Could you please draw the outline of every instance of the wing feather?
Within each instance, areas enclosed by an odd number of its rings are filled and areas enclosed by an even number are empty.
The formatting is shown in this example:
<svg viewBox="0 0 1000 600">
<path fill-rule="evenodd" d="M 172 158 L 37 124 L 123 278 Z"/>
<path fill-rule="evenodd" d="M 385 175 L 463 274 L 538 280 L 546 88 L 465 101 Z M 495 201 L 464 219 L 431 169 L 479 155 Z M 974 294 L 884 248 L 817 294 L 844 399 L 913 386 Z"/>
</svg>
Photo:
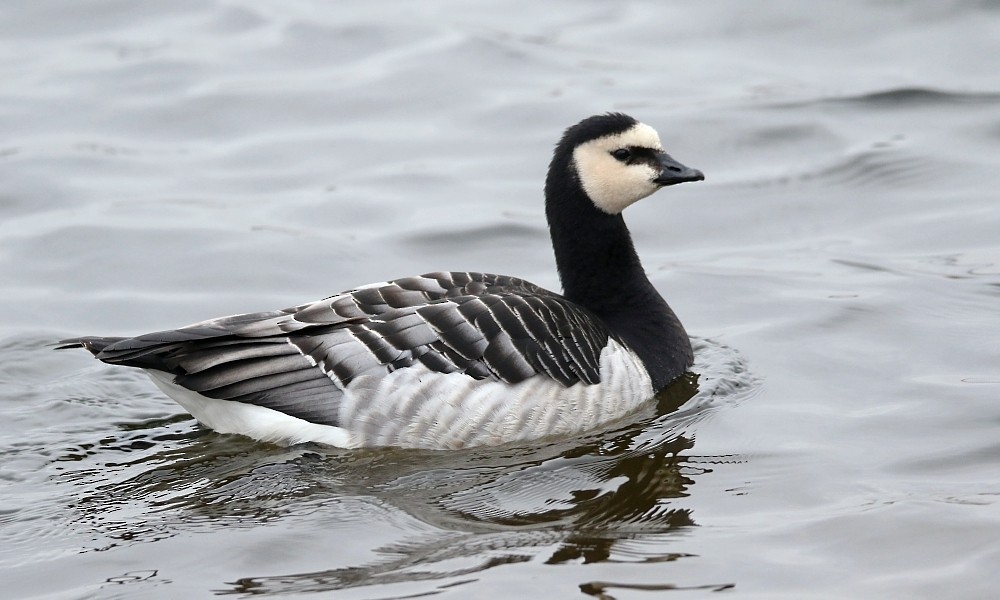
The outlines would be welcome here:
<svg viewBox="0 0 1000 600">
<path fill-rule="evenodd" d="M 519 279 L 481 273 L 439 272 L 366 286 L 311 303 L 278 311 L 245 314 L 208 320 L 176 330 L 153 333 L 127 339 L 83 338 L 64 342 L 87 347 L 105 362 L 165 371 L 174 375 L 176 384 L 207 396 L 261 405 L 316 422 L 336 425 L 336 414 L 344 390 L 360 377 L 379 376 L 418 363 L 438 373 L 463 373 L 473 379 L 491 379 L 514 383 L 542 374 L 564 385 L 600 382 L 599 359 L 611 335 L 598 318 L 560 296 Z"/>
</svg>

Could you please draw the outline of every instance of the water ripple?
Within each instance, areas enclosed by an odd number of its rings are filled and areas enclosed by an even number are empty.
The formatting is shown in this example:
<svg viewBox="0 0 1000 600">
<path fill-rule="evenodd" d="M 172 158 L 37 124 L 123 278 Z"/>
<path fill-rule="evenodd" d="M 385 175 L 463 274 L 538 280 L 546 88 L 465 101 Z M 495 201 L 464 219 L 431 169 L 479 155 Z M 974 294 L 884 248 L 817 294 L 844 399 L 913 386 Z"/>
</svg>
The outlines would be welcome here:
<svg viewBox="0 0 1000 600">
<path fill-rule="evenodd" d="M 306 445 L 282 449 L 200 429 L 186 415 L 148 416 L 153 407 L 162 414 L 162 398 L 140 399 L 138 408 L 118 410 L 142 395 L 140 374 L 123 371 L 96 367 L 75 374 L 77 383 L 63 391 L 63 406 L 83 406 L 80 428 L 62 429 L 58 439 L 41 432 L 20 447 L 9 447 L 3 456 L 8 468 L 18 455 L 37 464 L 31 480 L 14 484 L 35 487 L 42 480 L 61 482 L 62 494 L 11 507 L 1 520 L 6 545 L 26 549 L 49 537 L 61 552 L 101 552 L 125 546 L 163 542 L 186 532 L 265 527 L 281 523 L 282 530 L 334 531 L 368 523 L 382 523 L 390 538 L 374 549 L 377 560 L 310 573 L 242 577 L 217 593 L 304 592 L 408 581 L 442 581 L 447 586 L 472 573 L 501 565 L 539 559 L 546 563 L 667 560 L 659 544 L 642 544 L 642 536 L 665 536 L 696 524 L 692 510 L 681 503 L 710 458 L 694 454 L 693 428 L 715 411 L 755 394 L 756 383 L 737 352 L 709 340 L 695 340 L 698 373 L 680 379 L 640 412 L 586 435 L 537 445 L 450 452 L 428 452 L 391 449 L 351 451 Z M 8 355 L 29 359 L 51 349 L 35 340 L 8 343 Z M 92 412 L 99 397 L 107 411 Z"/>
<path fill-rule="evenodd" d="M 972 104 L 991 105 L 1000 102 L 1000 93 L 988 91 L 958 91 L 924 87 L 899 87 L 853 95 L 831 97 L 800 101 L 776 103 L 772 106 L 779 108 L 795 108 L 825 104 L 850 108 L 874 108 L 881 109 L 904 108 L 931 108 L 961 104 Z"/>
</svg>

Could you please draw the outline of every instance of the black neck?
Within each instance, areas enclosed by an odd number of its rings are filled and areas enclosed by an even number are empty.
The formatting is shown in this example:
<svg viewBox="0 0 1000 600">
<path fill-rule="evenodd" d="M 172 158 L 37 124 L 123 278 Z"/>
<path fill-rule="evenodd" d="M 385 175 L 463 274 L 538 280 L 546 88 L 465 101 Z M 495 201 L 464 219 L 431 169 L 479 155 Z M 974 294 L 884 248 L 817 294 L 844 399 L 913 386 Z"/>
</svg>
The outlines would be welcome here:
<svg viewBox="0 0 1000 600">
<path fill-rule="evenodd" d="M 546 184 L 546 210 L 557 266 L 565 297 L 593 312 L 642 359 L 653 381 L 654 390 L 659 390 L 686 370 L 693 360 L 689 338 L 674 313 L 649 281 L 634 248 L 630 233 L 621 215 L 609 215 L 598 209 L 584 192 L 570 166 L 553 163 Z M 561 170 L 563 177 L 556 176 Z"/>
</svg>

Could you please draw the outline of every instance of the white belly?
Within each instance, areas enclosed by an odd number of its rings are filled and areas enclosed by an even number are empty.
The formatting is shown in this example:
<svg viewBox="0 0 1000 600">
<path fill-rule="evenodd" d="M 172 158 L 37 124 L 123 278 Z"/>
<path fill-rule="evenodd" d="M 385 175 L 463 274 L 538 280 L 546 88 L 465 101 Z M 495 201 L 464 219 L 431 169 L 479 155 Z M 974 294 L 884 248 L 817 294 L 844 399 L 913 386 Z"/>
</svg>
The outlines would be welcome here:
<svg viewBox="0 0 1000 600">
<path fill-rule="evenodd" d="M 340 427 L 317 424 L 264 407 L 239 402 L 209 398 L 173 383 L 174 376 L 163 371 L 147 370 L 154 383 L 202 424 L 220 433 L 233 433 L 240 434 L 262 441 L 285 445 L 309 442 L 314 442 L 341 447 L 355 447 L 347 430 Z"/>
</svg>

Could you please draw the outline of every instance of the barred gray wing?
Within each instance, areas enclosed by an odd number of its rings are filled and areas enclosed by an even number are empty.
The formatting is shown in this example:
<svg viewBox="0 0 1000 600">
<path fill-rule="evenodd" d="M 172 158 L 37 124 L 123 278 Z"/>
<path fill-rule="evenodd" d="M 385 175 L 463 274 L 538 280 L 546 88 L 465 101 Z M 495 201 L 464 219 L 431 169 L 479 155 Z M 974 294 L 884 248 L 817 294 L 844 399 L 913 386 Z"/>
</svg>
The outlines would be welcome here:
<svg viewBox="0 0 1000 600">
<path fill-rule="evenodd" d="M 319 301 L 279 311 L 238 315 L 209 320 L 178 329 L 128 338 L 79 338 L 65 343 L 87 347 L 105 362 L 165 371 L 174 375 L 176 384 L 209 397 L 261 405 L 317 423 L 335 425 L 341 391 L 362 375 L 382 376 L 394 370 L 420 364 L 433 371 L 515 383 L 542 374 L 565 386 L 600 382 L 599 358 L 611 335 L 597 317 L 559 295 L 520 279 L 488 274 L 452 272 L 405 278 L 352 290 Z"/>
</svg>

